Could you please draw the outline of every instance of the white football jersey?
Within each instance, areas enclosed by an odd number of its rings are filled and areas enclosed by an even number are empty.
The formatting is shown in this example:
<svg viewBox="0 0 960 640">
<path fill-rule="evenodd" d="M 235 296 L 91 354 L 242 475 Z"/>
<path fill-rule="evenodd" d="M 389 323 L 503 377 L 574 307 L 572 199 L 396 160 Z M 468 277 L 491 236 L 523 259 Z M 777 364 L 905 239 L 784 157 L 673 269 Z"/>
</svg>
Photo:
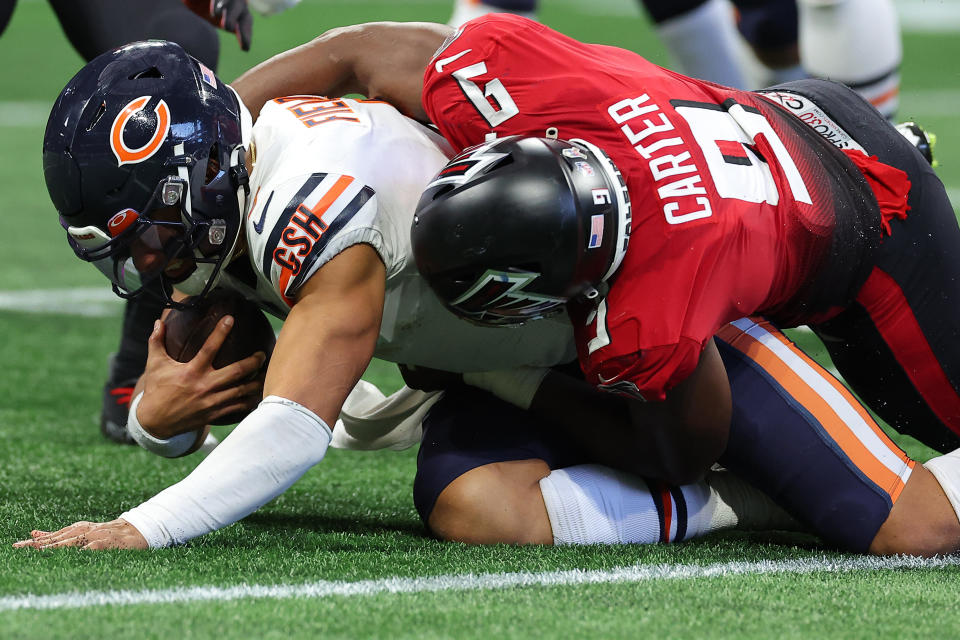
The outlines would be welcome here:
<svg viewBox="0 0 960 640">
<path fill-rule="evenodd" d="M 506 368 L 525 364 L 547 366 L 575 359 L 572 330 L 566 317 L 533 323 L 519 328 L 480 328 L 456 317 L 441 304 L 417 272 L 410 247 L 410 229 L 415 208 L 424 187 L 447 161 L 451 151 L 442 137 L 382 102 L 302 96 L 277 99 L 265 105 L 252 131 L 253 168 L 250 175 L 251 201 L 244 221 L 250 261 L 257 282 L 255 291 L 227 273 L 224 283 L 258 300 L 265 309 L 284 318 L 301 286 L 328 261 L 349 246 L 366 242 L 376 250 L 386 267 L 386 297 L 376 356 L 389 361 L 461 372 Z"/>
</svg>

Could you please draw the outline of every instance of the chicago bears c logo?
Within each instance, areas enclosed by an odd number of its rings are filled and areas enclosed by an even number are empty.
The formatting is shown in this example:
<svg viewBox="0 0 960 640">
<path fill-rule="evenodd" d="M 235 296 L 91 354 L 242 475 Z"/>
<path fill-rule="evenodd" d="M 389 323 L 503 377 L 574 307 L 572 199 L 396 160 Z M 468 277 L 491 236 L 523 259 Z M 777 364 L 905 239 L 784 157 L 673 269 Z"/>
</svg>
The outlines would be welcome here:
<svg viewBox="0 0 960 640">
<path fill-rule="evenodd" d="M 156 116 L 156 129 L 148 142 L 138 148 L 129 148 L 123 140 L 123 131 L 130 119 L 147 105 L 152 96 L 141 96 L 128 103 L 120 112 L 114 121 L 110 131 L 110 146 L 118 161 L 118 166 L 129 163 L 139 163 L 149 158 L 160 148 L 170 129 L 170 113 L 167 104 L 161 99 L 153 109 Z"/>
</svg>

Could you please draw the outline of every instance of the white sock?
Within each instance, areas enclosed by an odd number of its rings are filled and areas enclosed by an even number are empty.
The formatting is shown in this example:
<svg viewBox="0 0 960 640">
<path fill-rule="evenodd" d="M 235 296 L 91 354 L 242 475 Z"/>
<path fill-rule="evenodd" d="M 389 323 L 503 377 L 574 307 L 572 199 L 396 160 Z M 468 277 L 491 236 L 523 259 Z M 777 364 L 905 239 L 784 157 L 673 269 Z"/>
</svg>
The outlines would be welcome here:
<svg viewBox="0 0 960 640">
<path fill-rule="evenodd" d="M 599 465 L 580 465 L 554 470 L 539 482 L 553 532 L 554 544 L 604 544 L 649 543 L 679 541 L 734 527 L 756 529 L 797 529 L 796 523 L 765 496 L 728 472 L 711 472 L 708 481 L 677 487 L 667 487 L 658 483 L 653 489 L 641 478 Z"/>
<path fill-rule="evenodd" d="M 735 474 L 724 469 L 710 471 L 705 479 L 711 490 L 710 499 L 702 513 L 711 520 L 705 526 L 710 530 L 735 528 L 739 530 L 764 531 L 774 530 L 801 531 L 805 529 L 797 521 L 780 507 L 768 496 Z"/>
<path fill-rule="evenodd" d="M 927 461 L 924 465 L 934 476 L 940 484 L 950 503 L 953 507 L 958 518 L 960 521 L 960 449 Z"/>
<path fill-rule="evenodd" d="M 470 20 L 489 13 L 504 12 L 508 10 L 494 6 L 488 5 L 480 0 L 455 0 L 453 13 L 447 24 L 453 27 L 458 27 Z M 513 13 L 532 19 L 536 19 L 536 11 L 509 11 Z"/>
<path fill-rule="evenodd" d="M 888 118 L 892 117 L 898 105 L 899 68 L 902 58 L 902 46 L 898 19 L 893 0 L 798 0 L 801 62 L 811 75 L 835 80 L 852 86 Z"/>
<path fill-rule="evenodd" d="M 658 34 L 673 59 L 677 70 L 690 76 L 741 89 L 748 89 L 749 81 L 744 71 L 738 32 L 734 21 L 732 8 L 728 0 L 708 0 L 704 4 L 685 14 L 667 20 L 656 26 Z"/>
</svg>

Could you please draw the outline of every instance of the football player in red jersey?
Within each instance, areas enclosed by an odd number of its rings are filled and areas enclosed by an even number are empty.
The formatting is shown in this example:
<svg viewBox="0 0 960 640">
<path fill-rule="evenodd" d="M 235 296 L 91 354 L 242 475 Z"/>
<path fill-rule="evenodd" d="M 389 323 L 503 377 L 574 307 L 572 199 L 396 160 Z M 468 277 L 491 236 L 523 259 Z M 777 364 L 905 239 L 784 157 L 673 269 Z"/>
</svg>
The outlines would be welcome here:
<svg viewBox="0 0 960 640">
<path fill-rule="evenodd" d="M 583 44 L 517 16 L 495 15 L 475 20 L 456 33 L 441 25 L 379 23 L 331 31 L 312 42 L 255 68 L 236 82 L 257 104 L 271 95 L 298 90 L 359 92 L 391 101 L 418 120 L 432 121 L 457 149 L 477 144 L 487 137 L 515 134 L 586 139 L 606 151 L 622 172 L 634 204 L 632 245 L 600 313 L 578 327 L 583 346 L 603 333 L 606 344 L 581 351 L 581 363 L 591 381 L 629 390 L 660 407 L 673 406 L 667 390 L 709 395 L 717 417 L 693 428 L 709 445 L 693 468 L 703 468 L 722 448 L 727 398 L 709 338 L 725 322 L 760 311 L 782 326 L 810 323 L 822 335 L 843 375 L 887 421 L 941 451 L 960 446 L 960 345 L 955 311 L 960 303 L 960 266 L 952 255 L 960 234 L 943 186 L 918 152 L 868 106 L 838 85 L 810 80 L 767 94 L 740 92 L 687 78 L 652 65 L 636 54 L 610 47 Z M 357 40 L 381 43 L 395 53 L 385 59 L 375 47 L 356 47 Z"/>
<path fill-rule="evenodd" d="M 677 75 L 624 50 L 579 42 L 517 16 L 496 15 L 472 21 L 456 32 L 442 25 L 377 23 L 338 29 L 250 71 L 236 82 L 255 106 L 271 96 L 293 92 L 356 92 L 390 101 L 412 117 L 431 122 L 459 149 L 510 134 L 585 139 L 603 149 L 623 173 L 633 204 L 632 242 L 622 265 L 595 309 L 572 309 L 583 370 L 591 383 L 647 400 L 630 404 L 644 445 L 633 449 L 632 464 L 644 473 L 676 480 L 696 476 L 726 450 L 730 410 L 729 386 L 712 336 L 725 322 L 760 312 L 779 326 L 810 325 L 823 338 L 839 370 L 864 400 L 890 424 L 942 452 L 960 447 L 960 325 L 960 267 L 953 248 L 960 245 L 960 231 L 943 186 L 919 152 L 862 99 L 838 84 L 805 80 L 765 93 L 740 92 Z"/>
</svg>

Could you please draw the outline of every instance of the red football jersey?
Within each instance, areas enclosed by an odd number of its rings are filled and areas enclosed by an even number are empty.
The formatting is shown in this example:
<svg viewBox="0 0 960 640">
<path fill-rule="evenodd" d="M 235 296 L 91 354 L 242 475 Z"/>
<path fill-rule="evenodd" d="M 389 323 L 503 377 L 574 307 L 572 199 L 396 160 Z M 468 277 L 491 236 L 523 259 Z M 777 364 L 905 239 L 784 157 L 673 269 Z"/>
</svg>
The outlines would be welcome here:
<svg viewBox="0 0 960 640">
<path fill-rule="evenodd" d="M 840 254 L 837 229 L 843 230 L 843 251 L 855 258 L 879 237 L 879 212 L 836 225 L 838 209 L 863 207 L 865 182 L 847 158 L 789 113 L 762 96 L 688 78 L 655 65 L 636 54 L 618 48 L 580 43 L 533 21 L 500 13 L 469 22 L 439 50 L 424 74 L 423 105 L 431 119 L 458 150 L 484 141 L 490 133 L 499 137 L 514 134 L 588 140 L 606 151 L 624 175 L 632 202 L 632 233 L 627 255 L 599 308 L 571 310 L 582 368 L 593 384 L 655 400 L 693 371 L 705 343 L 725 322 L 763 312 L 784 323 L 798 323 L 852 295 L 859 274 L 830 278 L 826 303 L 817 274 Z"/>
</svg>

